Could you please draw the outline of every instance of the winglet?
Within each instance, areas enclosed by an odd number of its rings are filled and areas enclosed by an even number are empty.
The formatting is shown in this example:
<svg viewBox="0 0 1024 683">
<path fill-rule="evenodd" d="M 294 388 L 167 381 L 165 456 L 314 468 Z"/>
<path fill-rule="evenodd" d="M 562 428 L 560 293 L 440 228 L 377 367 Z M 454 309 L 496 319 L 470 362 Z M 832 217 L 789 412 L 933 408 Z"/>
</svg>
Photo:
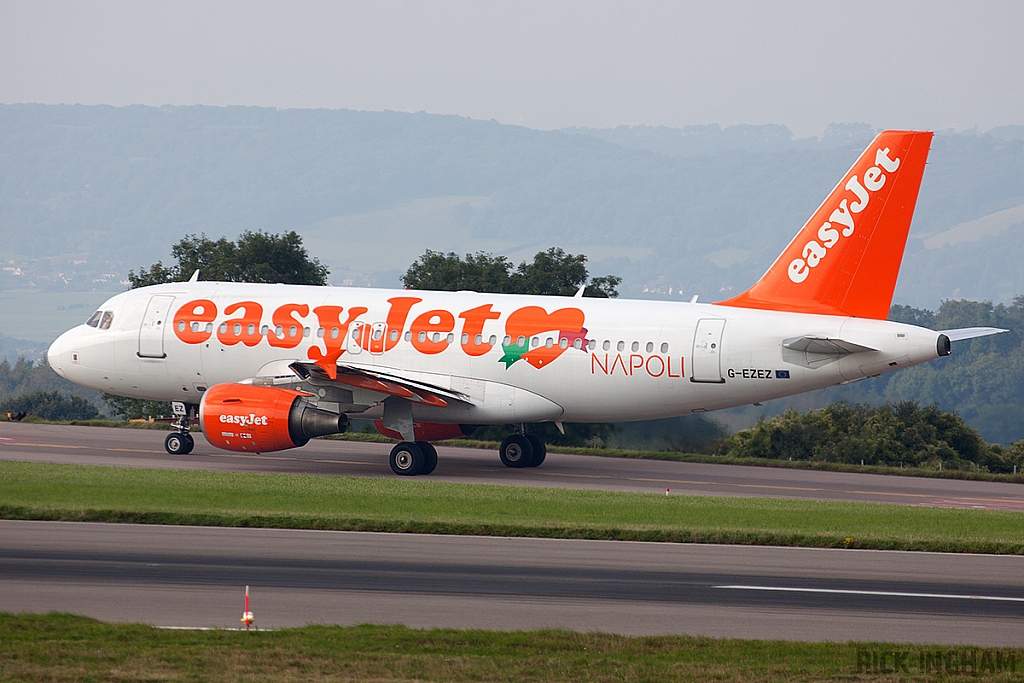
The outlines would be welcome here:
<svg viewBox="0 0 1024 683">
<path fill-rule="evenodd" d="M 929 132 L 903 131 L 884 131 L 877 136 L 763 277 L 747 291 L 719 304 L 747 308 L 883 319 L 888 315 L 933 134 Z"/>
</svg>

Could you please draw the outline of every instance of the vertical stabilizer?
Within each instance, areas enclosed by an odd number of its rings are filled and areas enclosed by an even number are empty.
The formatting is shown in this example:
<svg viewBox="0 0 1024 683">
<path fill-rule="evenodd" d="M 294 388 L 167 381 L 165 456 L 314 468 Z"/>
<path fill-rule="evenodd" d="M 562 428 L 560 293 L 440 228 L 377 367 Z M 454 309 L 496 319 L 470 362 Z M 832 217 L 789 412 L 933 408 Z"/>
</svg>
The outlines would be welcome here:
<svg viewBox="0 0 1024 683">
<path fill-rule="evenodd" d="M 878 135 L 763 277 L 748 291 L 718 304 L 737 307 L 882 319 L 888 315 L 932 137 L 932 132 L 884 131 Z"/>
</svg>

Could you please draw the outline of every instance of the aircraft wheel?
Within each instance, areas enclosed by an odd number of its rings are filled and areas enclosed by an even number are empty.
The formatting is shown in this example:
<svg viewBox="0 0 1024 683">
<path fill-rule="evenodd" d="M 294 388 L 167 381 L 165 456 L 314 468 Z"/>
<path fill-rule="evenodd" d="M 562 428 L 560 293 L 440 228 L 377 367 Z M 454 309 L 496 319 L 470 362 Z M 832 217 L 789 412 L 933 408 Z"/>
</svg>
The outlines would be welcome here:
<svg viewBox="0 0 1024 683">
<path fill-rule="evenodd" d="M 419 474 L 423 475 L 430 474 L 436 467 L 438 460 L 437 452 L 434 446 L 428 442 L 424 441 L 418 441 L 414 443 L 422 450 L 424 457 L 424 462 Z"/>
<path fill-rule="evenodd" d="M 499 452 L 500 459 L 505 466 L 515 468 L 521 468 L 529 466 L 534 456 L 532 443 L 527 436 L 519 434 L 514 434 L 507 437 L 502 441 Z"/>
<path fill-rule="evenodd" d="M 194 447 L 194 439 L 189 433 L 183 433 L 173 432 L 165 438 L 165 449 L 169 454 L 176 455 L 184 455 L 190 453 Z"/>
<path fill-rule="evenodd" d="M 412 442 L 401 442 L 394 447 L 391 451 L 389 461 L 392 471 L 396 474 L 404 476 L 413 476 L 420 473 L 423 467 L 425 458 L 423 452 L 418 445 Z"/>
<path fill-rule="evenodd" d="M 527 467 L 537 467 L 543 463 L 546 457 L 546 445 L 544 441 L 534 434 L 528 434 L 526 435 L 529 440 L 533 449 L 533 457 Z"/>
</svg>

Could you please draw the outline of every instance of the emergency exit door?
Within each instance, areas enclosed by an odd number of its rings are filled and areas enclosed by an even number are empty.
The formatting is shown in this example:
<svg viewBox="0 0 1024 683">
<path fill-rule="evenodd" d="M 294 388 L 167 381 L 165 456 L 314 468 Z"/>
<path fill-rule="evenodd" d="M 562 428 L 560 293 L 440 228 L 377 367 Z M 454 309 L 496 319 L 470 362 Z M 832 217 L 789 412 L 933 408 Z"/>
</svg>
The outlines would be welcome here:
<svg viewBox="0 0 1024 683">
<path fill-rule="evenodd" d="M 695 334 L 691 360 L 691 382 L 718 383 L 725 383 L 721 371 L 721 349 L 724 326 L 726 321 L 722 319 L 702 319 L 698 321 Z"/>
<path fill-rule="evenodd" d="M 166 354 L 164 350 L 164 330 L 168 324 L 170 310 L 174 297 L 167 295 L 156 295 L 151 297 L 140 327 L 138 349 L 137 356 L 144 358 L 165 358 Z"/>
</svg>

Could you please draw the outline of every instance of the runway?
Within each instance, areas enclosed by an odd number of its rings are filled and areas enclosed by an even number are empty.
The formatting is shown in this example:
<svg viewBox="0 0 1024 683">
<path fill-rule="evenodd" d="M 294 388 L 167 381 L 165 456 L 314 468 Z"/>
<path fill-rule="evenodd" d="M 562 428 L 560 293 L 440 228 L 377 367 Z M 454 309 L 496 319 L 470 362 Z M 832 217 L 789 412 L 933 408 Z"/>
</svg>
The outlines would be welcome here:
<svg viewBox="0 0 1024 683">
<path fill-rule="evenodd" d="M 255 529 L 238 529 L 0 521 L 0 611 L 68 611 L 110 621 L 142 621 L 166 627 L 238 627 L 245 585 L 251 586 L 252 606 L 259 628 L 275 628 L 308 624 L 402 623 L 412 627 L 478 628 L 511 630 L 555 627 L 626 634 L 683 634 L 725 637 L 819 640 L 859 640 L 991 646 L 1024 646 L 1024 561 L 1023 557 L 507 538 L 431 536 Z"/>
<path fill-rule="evenodd" d="M 439 448 L 439 465 L 427 479 L 454 482 L 651 492 L 663 492 L 667 487 L 672 495 L 750 496 L 869 502 L 1024 511 L 1024 487 L 1018 484 L 753 467 L 569 455 L 550 453 L 541 468 L 516 470 L 502 466 L 495 451 L 460 448 Z M 390 444 L 314 440 L 303 448 L 262 455 L 241 454 L 215 450 L 197 433 L 195 451 L 187 456 L 170 456 L 163 450 L 164 431 L 8 423 L 0 423 L 0 459 L 135 467 L 244 472 L 271 472 L 328 476 L 393 477 L 387 463 Z"/>
</svg>

